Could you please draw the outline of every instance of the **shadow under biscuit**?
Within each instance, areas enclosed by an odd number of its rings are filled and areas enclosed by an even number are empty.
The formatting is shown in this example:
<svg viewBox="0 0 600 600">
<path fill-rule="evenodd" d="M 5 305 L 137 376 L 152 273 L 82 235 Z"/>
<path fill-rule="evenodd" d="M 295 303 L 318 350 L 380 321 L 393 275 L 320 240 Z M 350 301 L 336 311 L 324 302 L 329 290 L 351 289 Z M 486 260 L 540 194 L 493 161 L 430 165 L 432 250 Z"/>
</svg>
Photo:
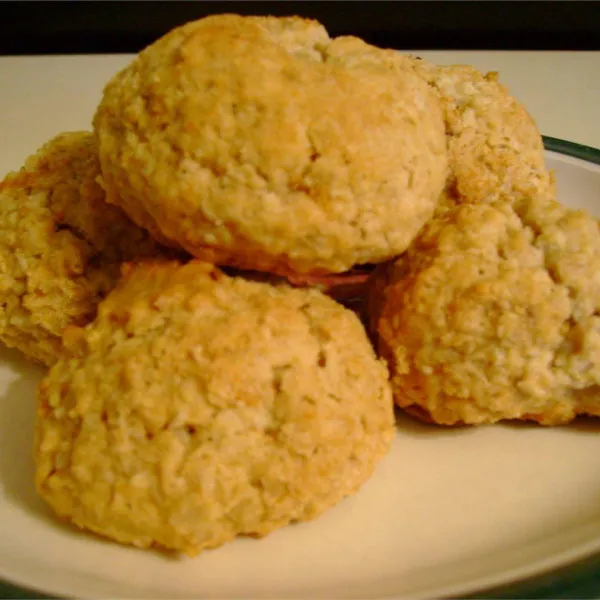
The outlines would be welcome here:
<svg viewBox="0 0 600 600">
<path fill-rule="evenodd" d="M 501 425 L 509 428 L 522 430 L 549 429 L 565 429 L 571 432 L 588 434 L 596 434 L 600 433 L 600 418 L 584 415 L 580 415 L 569 423 L 559 425 L 549 426 L 542 425 L 532 420 L 510 420 L 502 421 Z"/>
<path fill-rule="evenodd" d="M 475 434 L 480 427 L 476 427 L 468 425 L 441 425 L 421 419 L 400 408 L 395 407 L 396 424 L 396 428 L 403 436 L 408 435 L 412 437 L 426 438 L 447 437 L 463 436 Z"/>
<path fill-rule="evenodd" d="M 586 416 L 581 416 L 576 419 L 570 426 L 572 430 L 583 433 L 591 433 L 600 434 L 600 418 L 596 417 Z M 599 400 L 600 403 L 600 397 Z"/>
<path fill-rule="evenodd" d="M 423 417 L 419 418 L 417 414 L 395 407 L 397 430 L 403 435 L 425 438 L 445 437 L 472 434 L 487 428 L 499 427 L 518 430 L 560 429 L 589 435 L 600 433 L 600 418 L 583 415 L 577 417 L 572 422 L 560 425 L 548 426 L 542 425 L 533 420 L 521 419 L 502 420 L 495 423 L 490 423 L 475 425 L 458 424 L 449 426 L 436 424 Z"/>
</svg>

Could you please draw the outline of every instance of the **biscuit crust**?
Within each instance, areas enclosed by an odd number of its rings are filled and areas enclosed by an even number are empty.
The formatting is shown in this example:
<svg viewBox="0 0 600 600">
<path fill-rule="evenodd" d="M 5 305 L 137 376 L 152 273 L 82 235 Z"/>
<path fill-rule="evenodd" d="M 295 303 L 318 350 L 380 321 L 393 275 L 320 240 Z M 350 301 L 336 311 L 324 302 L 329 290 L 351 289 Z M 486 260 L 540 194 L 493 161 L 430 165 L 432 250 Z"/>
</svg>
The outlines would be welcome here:
<svg viewBox="0 0 600 600">
<path fill-rule="evenodd" d="M 107 85 L 94 121 L 109 200 L 122 206 L 136 223 L 150 230 L 155 237 L 211 262 L 281 274 L 343 272 L 358 264 L 382 262 L 404 251 L 435 208 L 447 174 L 447 155 L 442 110 L 437 96 L 422 79 L 407 69 L 397 73 L 360 57 L 361 47 L 355 53 L 344 38 L 332 41 L 319 23 L 296 18 L 247 17 L 220 15 L 189 23 L 172 31 L 144 50 Z M 370 46 L 372 52 L 387 52 Z"/>
<path fill-rule="evenodd" d="M 170 262 L 142 264 L 128 268 L 114 291 L 100 305 L 97 319 L 85 328 L 71 328 L 64 336 L 70 355 L 57 363 L 40 385 L 36 442 L 37 488 L 58 515 L 82 527 L 117 541 L 142 547 L 156 546 L 194 554 L 242 535 L 262 536 L 291 522 L 312 519 L 362 486 L 389 448 L 395 433 L 393 405 L 386 366 L 377 359 L 356 316 L 316 290 L 297 289 L 228 277 L 211 265 L 194 260 L 184 266 Z"/>
<path fill-rule="evenodd" d="M 159 247 L 146 232 L 135 225 L 120 208 L 106 204 L 104 192 L 96 181 L 99 174 L 99 165 L 95 140 L 91 132 L 74 132 L 59 135 L 47 143 L 28 159 L 20 171 L 8 174 L 0 184 L 0 340 L 10 347 L 15 347 L 34 360 L 50 366 L 62 351 L 61 334 L 68 324 L 83 325 L 93 318 L 97 303 L 117 281 L 120 261 L 159 254 Z"/>
</svg>

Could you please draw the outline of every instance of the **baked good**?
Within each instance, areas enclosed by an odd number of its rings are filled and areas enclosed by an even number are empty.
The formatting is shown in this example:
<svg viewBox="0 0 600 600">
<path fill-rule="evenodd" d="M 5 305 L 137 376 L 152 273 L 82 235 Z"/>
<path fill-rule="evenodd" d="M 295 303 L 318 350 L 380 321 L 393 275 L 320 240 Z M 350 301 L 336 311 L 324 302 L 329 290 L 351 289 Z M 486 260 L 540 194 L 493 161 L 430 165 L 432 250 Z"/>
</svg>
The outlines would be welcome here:
<svg viewBox="0 0 600 600">
<path fill-rule="evenodd" d="M 72 132 L 58 135 L 29 157 L 21 170 L 8 174 L 0 184 L 0 340 L 8 346 L 17 348 L 29 357 L 46 365 L 52 364 L 61 353 L 61 333 L 68 324 L 85 324 L 93 317 L 97 303 L 114 284 L 119 275 L 120 261 L 159 254 L 161 250 L 145 231 L 134 225 L 121 209 L 104 203 L 104 192 L 96 181 L 100 172 L 94 135 L 88 132 Z"/>
<path fill-rule="evenodd" d="M 392 399 L 385 365 L 376 358 L 357 316 L 316 290 L 298 289 L 228 277 L 211 265 L 194 260 L 183 266 L 167 261 L 128 266 L 114 291 L 100 304 L 96 321 L 84 328 L 71 327 L 64 335 L 69 354 L 55 365 L 40 385 L 36 439 L 37 489 L 58 515 L 84 528 L 118 541 L 142 547 L 156 546 L 194 554 L 242 535 L 262 536 L 291 522 L 312 519 L 360 487 L 389 448 L 395 432 Z"/>
<path fill-rule="evenodd" d="M 443 108 L 447 134 L 450 175 L 439 208 L 443 209 L 462 203 L 482 203 L 507 202 L 519 212 L 521 204 L 532 197 L 550 197 L 554 194 L 555 182 L 552 174 L 545 166 L 543 141 L 535 122 L 525 108 L 500 81 L 496 71 L 485 74 L 468 65 L 435 65 L 421 59 L 412 59 L 412 68 L 436 90 Z"/>
<path fill-rule="evenodd" d="M 440 101 L 424 80 L 407 69 L 397 74 L 350 51 L 344 38 L 333 41 L 319 23 L 296 18 L 246 17 L 219 14 L 178 27 L 145 49 L 107 84 L 94 120 L 107 196 L 158 239 L 213 263 L 283 274 L 321 274 L 346 271 L 356 264 L 383 262 L 404 251 L 434 210 L 447 175 L 447 153 Z"/>
<path fill-rule="evenodd" d="M 550 198 L 532 199 L 520 217 L 506 204 L 457 206 L 432 220 L 406 254 L 374 275 L 368 307 L 379 350 L 389 363 L 395 402 L 413 414 L 442 425 L 490 423 L 505 419 L 530 419 L 546 425 L 565 424 L 579 414 L 600 415 L 597 393 L 600 376 L 600 234 L 597 221 L 584 212 L 567 209 Z"/>
<path fill-rule="evenodd" d="M 449 166 L 449 175 L 438 205 L 438 212 L 461 203 L 483 203 L 506 202 L 518 211 L 522 202 L 527 202 L 532 198 L 551 198 L 556 190 L 552 174 L 545 166 L 543 141 L 535 122 L 525 108 L 500 81 L 497 72 L 483 73 L 468 65 L 437 65 L 417 57 L 402 55 L 396 51 L 376 48 L 353 36 L 335 38 L 335 47 L 330 50 L 329 61 L 338 60 L 345 64 L 385 70 L 398 77 L 404 77 L 407 71 L 414 73 L 427 82 L 438 98 L 443 110 L 447 139 Z"/>
</svg>

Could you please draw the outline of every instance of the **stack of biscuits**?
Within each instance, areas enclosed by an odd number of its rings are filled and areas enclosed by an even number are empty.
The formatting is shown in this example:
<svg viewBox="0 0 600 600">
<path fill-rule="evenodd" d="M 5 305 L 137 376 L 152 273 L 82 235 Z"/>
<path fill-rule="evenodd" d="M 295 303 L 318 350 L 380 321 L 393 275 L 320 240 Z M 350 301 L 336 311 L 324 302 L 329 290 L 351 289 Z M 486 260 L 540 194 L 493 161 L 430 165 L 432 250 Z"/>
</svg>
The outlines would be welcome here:
<svg viewBox="0 0 600 600">
<path fill-rule="evenodd" d="M 552 175 L 545 167 L 541 137 L 531 117 L 496 79 L 466 66 L 438 66 L 348 37 L 331 38 L 318 22 L 300 19 L 220 15 L 181 25 L 145 49 L 106 85 L 90 132 L 61 133 L 0 183 L 0 340 L 49 368 L 39 387 L 35 453 L 37 490 L 61 519 L 121 543 L 195 554 L 243 535 L 262 536 L 284 525 L 316 517 L 365 484 L 396 436 L 394 404 L 420 419 L 443 425 L 491 423 L 505 419 L 530 419 L 546 425 L 567 423 L 579 414 L 600 415 L 600 234 L 596 219 L 558 204 Z M 343 306 L 348 289 L 363 296 L 359 311 Z"/>
</svg>

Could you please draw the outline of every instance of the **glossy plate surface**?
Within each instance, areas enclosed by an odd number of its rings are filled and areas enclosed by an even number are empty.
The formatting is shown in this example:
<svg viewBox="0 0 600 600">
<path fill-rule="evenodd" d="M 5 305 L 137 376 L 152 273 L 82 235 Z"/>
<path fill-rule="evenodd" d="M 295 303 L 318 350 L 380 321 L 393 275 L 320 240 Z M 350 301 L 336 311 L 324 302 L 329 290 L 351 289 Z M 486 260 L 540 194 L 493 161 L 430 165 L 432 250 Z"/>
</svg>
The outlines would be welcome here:
<svg viewBox="0 0 600 600">
<path fill-rule="evenodd" d="M 600 420 L 583 420 L 567 427 L 548 429 L 526 424 L 510 424 L 468 429 L 444 430 L 400 418 L 394 449 L 361 491 L 313 522 L 286 528 L 261 540 L 242 539 L 193 559 L 173 559 L 157 553 L 122 547 L 76 531 L 55 521 L 33 490 L 32 446 L 35 387 L 42 373 L 15 353 L 1 348 L 0 352 L 0 578 L 53 595 L 87 598 L 403 598 L 462 597 L 477 593 L 483 597 L 600 597 L 600 561 L 594 556 L 600 552 Z M 548 165 L 556 171 L 560 201 L 572 207 L 585 208 L 600 217 L 600 151 L 546 138 Z M 0 597 L 35 597 L 32 592 L 0 584 Z"/>
</svg>

